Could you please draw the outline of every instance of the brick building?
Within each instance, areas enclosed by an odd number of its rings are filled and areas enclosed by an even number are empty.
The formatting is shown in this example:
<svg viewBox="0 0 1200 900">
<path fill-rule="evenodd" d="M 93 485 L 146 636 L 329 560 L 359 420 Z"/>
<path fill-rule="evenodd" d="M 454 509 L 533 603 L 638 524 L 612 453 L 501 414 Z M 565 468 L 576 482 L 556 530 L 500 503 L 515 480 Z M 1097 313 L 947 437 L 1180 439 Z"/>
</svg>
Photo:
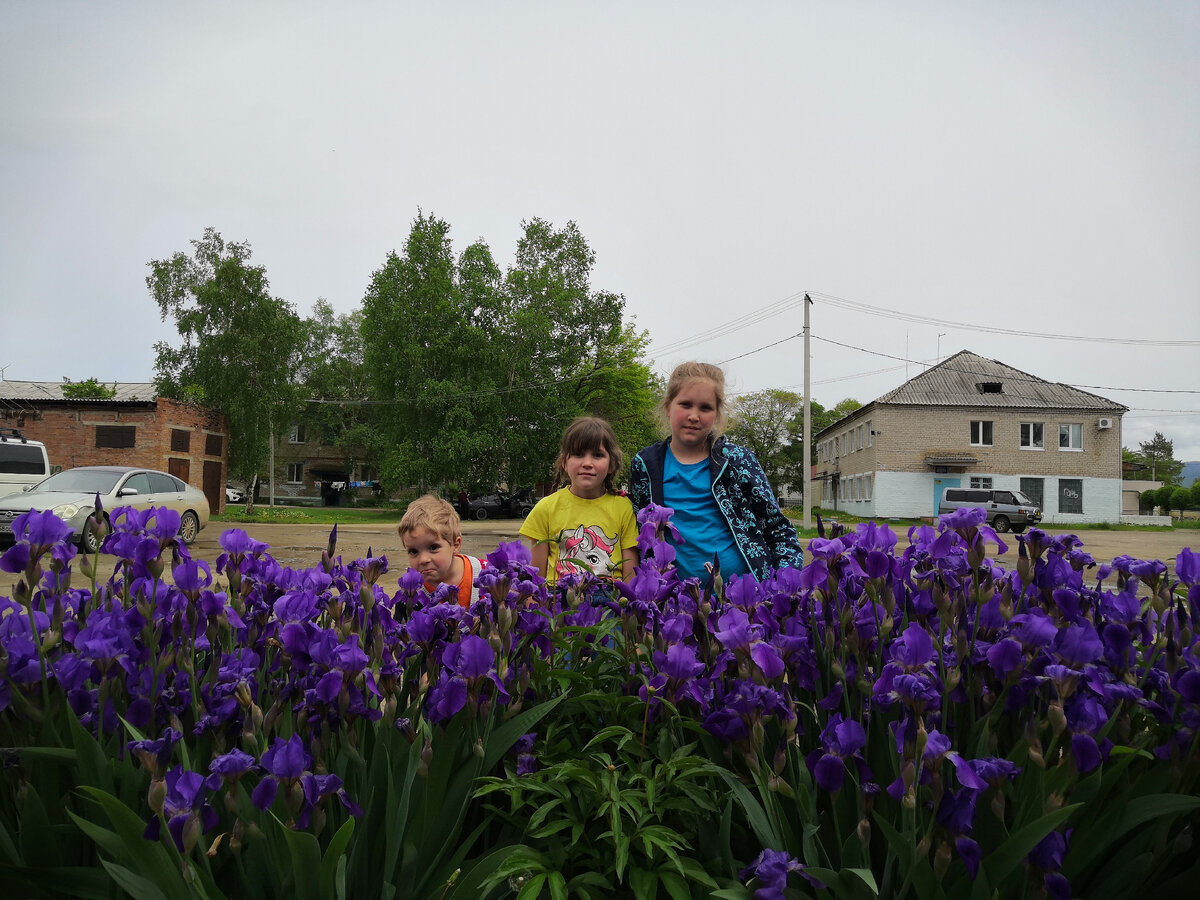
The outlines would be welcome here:
<svg viewBox="0 0 1200 900">
<path fill-rule="evenodd" d="M 962 350 L 817 434 L 816 502 L 823 507 L 842 509 L 855 515 L 881 517 L 928 517 L 936 514 L 938 500 L 947 486 L 1021 490 L 1042 508 L 1046 523 L 1118 522 L 1122 511 L 1122 417 L 1128 407 L 1067 385 L 1048 382 L 1003 364 Z"/>
<path fill-rule="evenodd" d="M 0 381 L 0 427 L 19 429 L 27 438 L 44 442 L 53 470 L 90 465 L 132 465 L 163 470 L 204 491 L 214 514 L 223 509 L 225 501 L 228 431 L 220 412 L 156 396 L 153 383 L 114 383 L 115 395 L 112 399 L 70 399 L 63 395 L 61 382 Z"/>
</svg>

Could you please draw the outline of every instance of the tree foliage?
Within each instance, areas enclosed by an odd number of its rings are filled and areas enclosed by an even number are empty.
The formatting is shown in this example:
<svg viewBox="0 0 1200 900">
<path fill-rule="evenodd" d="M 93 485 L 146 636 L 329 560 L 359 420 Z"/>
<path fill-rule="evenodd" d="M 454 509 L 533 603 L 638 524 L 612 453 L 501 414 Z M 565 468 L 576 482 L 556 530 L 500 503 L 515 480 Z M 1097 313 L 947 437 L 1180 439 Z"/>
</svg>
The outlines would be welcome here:
<svg viewBox="0 0 1200 900">
<path fill-rule="evenodd" d="M 794 454 L 790 455 L 784 452 L 787 445 L 794 442 L 791 426 L 798 416 L 802 427 L 803 417 L 803 397 L 787 390 L 768 389 L 738 396 L 730 405 L 728 432 L 730 439 L 752 450 L 762 466 L 773 490 L 779 492 L 785 482 L 802 483 L 802 478 L 795 480 L 789 477 L 795 467 Z"/>
<path fill-rule="evenodd" d="M 116 396 L 116 387 L 110 387 L 100 382 L 94 377 L 84 381 L 76 382 L 65 381 L 61 389 L 65 399 L 111 399 Z"/>
<path fill-rule="evenodd" d="M 480 488 L 503 483 L 516 487 L 547 480 L 563 429 L 574 416 L 587 413 L 610 419 L 625 450 L 635 451 L 655 437 L 654 409 L 657 385 L 643 357 L 648 338 L 623 319 L 624 300 L 620 295 L 592 289 L 590 279 L 595 256 L 574 222 L 558 229 L 538 218 L 525 222 L 512 267 L 502 274 L 486 244 L 477 240 L 455 259 L 447 222 L 421 212 L 415 219 L 402 253 L 390 253 L 371 281 L 363 303 L 362 347 L 373 398 L 379 403 L 375 426 L 383 438 L 382 463 L 385 486 L 457 484 Z"/>
<path fill-rule="evenodd" d="M 1140 443 L 1138 451 L 1132 451 L 1127 448 L 1122 447 L 1123 469 L 1123 477 L 1127 480 L 1156 480 L 1172 486 L 1181 484 L 1184 463 L 1174 459 L 1173 442 L 1157 431 L 1151 440 Z"/>
<path fill-rule="evenodd" d="M 303 334 L 300 320 L 289 302 L 271 296 L 264 267 L 250 264 L 251 250 L 247 242 L 226 242 L 214 228 L 207 228 L 202 238 L 192 241 L 192 255 L 179 252 L 167 259 L 150 261 L 146 285 L 158 305 L 163 320 L 172 319 L 183 343 L 177 347 L 161 341 L 155 344 L 156 385 L 160 395 L 215 407 L 225 414 L 230 434 L 228 456 L 231 476 L 242 480 L 254 477 L 268 457 L 272 432 L 279 432 L 295 410 L 301 392 L 294 379 L 299 366 Z"/>
</svg>

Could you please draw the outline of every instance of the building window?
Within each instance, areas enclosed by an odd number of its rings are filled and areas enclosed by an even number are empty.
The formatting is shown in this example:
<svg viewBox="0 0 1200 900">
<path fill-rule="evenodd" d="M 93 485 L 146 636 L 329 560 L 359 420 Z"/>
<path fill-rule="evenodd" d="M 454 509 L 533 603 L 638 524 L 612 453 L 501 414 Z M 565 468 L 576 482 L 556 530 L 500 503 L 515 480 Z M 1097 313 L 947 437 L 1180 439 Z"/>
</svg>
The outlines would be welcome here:
<svg viewBox="0 0 1200 900">
<path fill-rule="evenodd" d="M 288 442 L 295 444 L 302 444 L 306 442 L 305 432 L 305 428 L 303 424 L 292 423 L 289 432 Z"/>
<path fill-rule="evenodd" d="M 221 456 L 223 449 L 223 436 L 219 434 L 213 434 L 211 433 L 206 435 L 205 450 L 205 455 L 212 456 Z"/>
<path fill-rule="evenodd" d="M 989 476 L 971 476 L 969 483 L 969 487 L 975 489 L 993 489 L 993 478 Z"/>
<path fill-rule="evenodd" d="M 96 448 L 105 448 L 122 449 L 135 447 L 136 431 L 136 426 L 98 425 L 96 429 L 96 435 L 95 444 Z"/>
<path fill-rule="evenodd" d="M 973 420 L 970 423 L 970 442 L 972 446 L 993 446 L 993 421 Z"/>
<path fill-rule="evenodd" d="M 299 484 L 303 483 L 304 462 L 295 462 L 287 464 L 287 483 L 292 484 Z"/>
<path fill-rule="evenodd" d="M 865 446 L 870 448 L 873 444 L 873 438 L 874 432 L 872 429 L 872 425 L 871 420 L 867 420 L 864 426 L 865 436 Z"/>
<path fill-rule="evenodd" d="M 840 456 L 841 444 L 841 437 L 839 436 L 834 438 L 834 448 L 833 455 L 835 459 Z"/>
<path fill-rule="evenodd" d="M 1024 422 L 1020 424 L 1020 447 L 1023 449 L 1044 449 L 1044 423 L 1038 422 Z"/>
<path fill-rule="evenodd" d="M 182 429 L 172 428 L 170 449 L 174 452 L 189 452 L 190 448 L 190 431 Z"/>
<path fill-rule="evenodd" d="M 1060 513 L 1083 514 L 1082 491 L 1082 479 L 1058 479 L 1059 501 L 1058 505 Z"/>
<path fill-rule="evenodd" d="M 862 450 L 864 446 L 863 441 L 863 425 L 858 425 L 856 431 L 857 431 L 856 440 L 856 445 L 858 450 Z"/>
<path fill-rule="evenodd" d="M 863 476 L 863 484 L 864 492 L 863 499 L 868 501 L 872 499 L 873 479 L 873 474 L 867 474 Z"/>
<path fill-rule="evenodd" d="M 1059 424 L 1059 450 L 1082 450 L 1082 424 L 1077 423 Z"/>
<path fill-rule="evenodd" d="M 1044 509 L 1044 478 L 1030 478 L 1022 477 L 1020 480 L 1020 491 L 1031 500 L 1040 509 Z"/>
</svg>

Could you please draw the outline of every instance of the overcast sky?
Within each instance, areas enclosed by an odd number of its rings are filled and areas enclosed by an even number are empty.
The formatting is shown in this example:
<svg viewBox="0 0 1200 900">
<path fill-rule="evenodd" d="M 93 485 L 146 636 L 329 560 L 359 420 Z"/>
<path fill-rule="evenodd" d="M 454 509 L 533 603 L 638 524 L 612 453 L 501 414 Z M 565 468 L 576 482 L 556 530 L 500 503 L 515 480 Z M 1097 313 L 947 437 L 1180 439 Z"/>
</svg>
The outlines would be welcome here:
<svg viewBox="0 0 1200 900">
<path fill-rule="evenodd" d="M 848 396 L 866 403 L 961 348 L 1050 380 L 1076 385 L 1128 406 L 1122 442 L 1131 448 L 1161 430 L 1182 460 L 1200 460 L 1200 3 L 1191 2 L 946 2 L 538 3 L 80 2 L 0 0 L 0 368 L 8 380 L 152 380 L 154 340 L 175 338 L 145 288 L 146 262 L 184 250 L 211 225 L 229 240 L 249 240 L 276 293 L 305 313 L 323 296 L 341 313 L 358 308 L 371 275 L 405 239 L 419 208 L 448 221 L 457 250 L 483 238 L 502 267 L 510 264 L 523 219 L 575 220 L 597 254 L 593 286 L 625 295 L 628 313 L 651 334 L 657 370 L 691 357 L 725 364 L 733 392 L 802 387 L 802 293 L 812 291 L 812 397 L 829 407 Z"/>
</svg>

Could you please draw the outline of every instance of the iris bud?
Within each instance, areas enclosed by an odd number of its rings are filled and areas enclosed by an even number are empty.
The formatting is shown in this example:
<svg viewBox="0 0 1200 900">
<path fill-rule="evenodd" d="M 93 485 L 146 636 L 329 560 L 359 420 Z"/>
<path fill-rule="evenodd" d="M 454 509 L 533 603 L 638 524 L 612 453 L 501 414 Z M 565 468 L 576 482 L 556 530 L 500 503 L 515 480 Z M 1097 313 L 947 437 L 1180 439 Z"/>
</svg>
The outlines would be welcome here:
<svg viewBox="0 0 1200 900">
<path fill-rule="evenodd" d="M 162 814 L 167 788 L 164 778 L 153 778 L 148 790 L 147 799 L 148 805 L 153 812 L 157 814 Z"/>
<path fill-rule="evenodd" d="M 871 826 L 868 819 L 865 817 L 859 820 L 856 830 L 857 836 L 864 847 L 869 846 L 871 837 Z"/>
<path fill-rule="evenodd" d="M 933 866 L 936 877 L 940 881 L 944 876 L 950 864 L 952 857 L 951 848 L 948 842 L 942 841 L 936 851 Z"/>
<path fill-rule="evenodd" d="M 1063 709 L 1061 703 L 1056 702 L 1051 704 L 1048 711 L 1048 715 L 1055 737 L 1060 736 L 1066 728 L 1067 724 L 1065 714 Z"/>
</svg>

